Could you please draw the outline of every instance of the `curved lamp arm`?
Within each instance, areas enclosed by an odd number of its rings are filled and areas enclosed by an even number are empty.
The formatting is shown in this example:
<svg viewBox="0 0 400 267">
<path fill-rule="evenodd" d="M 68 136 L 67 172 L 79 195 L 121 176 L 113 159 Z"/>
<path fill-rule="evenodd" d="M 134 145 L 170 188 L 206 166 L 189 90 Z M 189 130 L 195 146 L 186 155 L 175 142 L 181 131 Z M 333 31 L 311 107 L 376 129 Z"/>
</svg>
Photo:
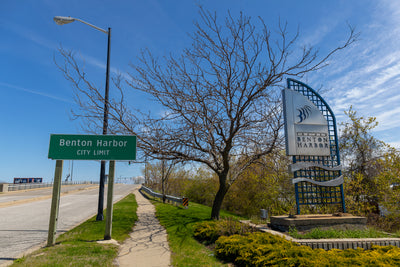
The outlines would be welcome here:
<svg viewBox="0 0 400 267">
<path fill-rule="evenodd" d="M 109 32 L 103 29 L 89 23 L 77 18 L 67 17 L 59 16 L 55 16 L 53 19 L 57 25 L 62 25 L 70 23 L 76 21 L 78 21 L 85 24 L 102 32 L 106 34 L 109 34 Z"/>
</svg>

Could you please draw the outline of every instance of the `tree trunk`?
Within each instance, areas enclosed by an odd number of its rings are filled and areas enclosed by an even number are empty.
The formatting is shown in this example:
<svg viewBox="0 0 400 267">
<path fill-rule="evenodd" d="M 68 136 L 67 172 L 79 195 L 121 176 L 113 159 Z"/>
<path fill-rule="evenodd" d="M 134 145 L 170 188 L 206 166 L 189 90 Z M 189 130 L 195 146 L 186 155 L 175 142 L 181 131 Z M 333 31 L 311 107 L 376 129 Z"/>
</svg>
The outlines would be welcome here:
<svg viewBox="0 0 400 267">
<path fill-rule="evenodd" d="M 162 183 L 162 194 L 163 198 L 161 199 L 163 199 L 163 203 L 167 202 L 166 201 L 165 186 L 165 182 L 163 178 Z"/>
<path fill-rule="evenodd" d="M 166 161 L 162 160 L 162 180 L 161 178 L 162 186 L 162 195 L 163 197 L 162 198 L 164 204 L 166 202 L 165 189 L 165 179 L 166 181 L 165 172 L 165 162 Z"/>
<path fill-rule="evenodd" d="M 215 220 L 219 220 L 220 216 L 220 211 L 224 197 L 228 190 L 228 188 L 226 184 L 226 175 L 220 175 L 219 179 L 220 183 L 219 189 L 215 197 L 212 208 L 211 215 L 211 219 Z"/>
</svg>

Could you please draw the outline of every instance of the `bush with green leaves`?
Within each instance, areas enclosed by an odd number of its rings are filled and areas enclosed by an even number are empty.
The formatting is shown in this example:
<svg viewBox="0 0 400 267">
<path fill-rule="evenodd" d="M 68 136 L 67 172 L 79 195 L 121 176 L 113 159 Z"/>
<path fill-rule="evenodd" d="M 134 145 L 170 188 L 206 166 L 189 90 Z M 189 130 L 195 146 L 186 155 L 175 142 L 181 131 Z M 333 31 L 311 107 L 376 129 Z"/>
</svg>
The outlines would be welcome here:
<svg viewBox="0 0 400 267">
<path fill-rule="evenodd" d="M 334 249 L 327 251 L 320 249 L 312 249 L 306 246 L 302 246 L 271 234 L 258 232 L 259 233 L 250 233 L 243 235 L 221 236 L 216 242 L 215 253 L 218 258 L 227 262 L 232 262 L 237 266 L 313 266 L 400 266 L 400 249 L 396 247 L 390 246 L 384 247 L 374 246 L 371 250 L 355 249 L 340 250 Z"/>
<path fill-rule="evenodd" d="M 227 218 L 229 219 L 220 220 L 216 221 L 215 220 L 209 221 L 205 221 L 195 224 L 193 228 L 194 230 L 194 235 L 196 239 L 206 244 L 210 244 L 214 243 L 221 236 L 230 236 L 236 234 L 244 234 L 249 232 L 253 232 L 257 231 L 257 229 L 246 224 L 240 223 L 239 221 Z"/>
</svg>

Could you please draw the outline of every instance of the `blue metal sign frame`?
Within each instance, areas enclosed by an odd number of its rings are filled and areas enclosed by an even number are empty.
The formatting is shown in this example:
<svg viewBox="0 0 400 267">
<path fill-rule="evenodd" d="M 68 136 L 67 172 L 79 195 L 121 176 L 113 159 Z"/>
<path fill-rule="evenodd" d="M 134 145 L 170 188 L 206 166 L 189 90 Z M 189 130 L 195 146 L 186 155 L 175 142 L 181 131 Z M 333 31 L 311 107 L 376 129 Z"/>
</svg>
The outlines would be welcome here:
<svg viewBox="0 0 400 267">
<path fill-rule="evenodd" d="M 341 204 L 342 211 L 346 212 L 344 196 L 343 183 L 339 185 L 332 185 L 332 180 L 343 180 L 340 165 L 340 157 L 336 121 L 334 114 L 329 106 L 321 96 L 309 86 L 299 81 L 289 78 L 287 81 L 287 87 L 303 95 L 311 101 L 320 111 L 326 119 L 328 123 L 328 127 L 330 148 L 330 156 L 293 156 L 293 164 L 302 165 L 306 167 L 299 168 L 293 171 L 294 179 L 299 181 L 295 183 L 295 190 L 297 210 L 297 214 L 300 214 L 300 206 L 305 205 L 322 205 Z M 330 184 L 326 186 L 322 184 Z"/>
</svg>

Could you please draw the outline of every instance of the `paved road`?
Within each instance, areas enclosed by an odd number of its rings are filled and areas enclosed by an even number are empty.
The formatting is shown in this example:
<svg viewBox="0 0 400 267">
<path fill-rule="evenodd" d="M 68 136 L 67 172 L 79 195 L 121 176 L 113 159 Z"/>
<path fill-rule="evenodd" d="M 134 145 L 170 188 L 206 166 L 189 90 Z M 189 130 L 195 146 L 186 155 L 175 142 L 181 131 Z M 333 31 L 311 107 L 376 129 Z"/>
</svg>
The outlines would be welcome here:
<svg viewBox="0 0 400 267">
<path fill-rule="evenodd" d="M 37 200 L 51 198 L 53 187 L 47 187 L 43 188 L 24 190 L 14 191 L 5 193 L 0 195 L 0 207 L 8 206 L 18 204 L 25 203 L 32 200 L 33 197 Z M 69 193 L 74 191 L 98 188 L 98 185 L 94 184 L 78 184 L 76 185 L 62 185 L 61 190 L 61 194 Z"/>
<path fill-rule="evenodd" d="M 52 191 L 40 190 L 33 190 L 25 193 L 30 196 L 31 201 L 27 201 L 27 198 L 21 193 L 16 194 L 19 202 L 21 198 L 26 203 L 18 204 L 10 197 L 13 193 L 0 195 L 0 225 L 0 266 L 19 257 L 23 253 L 37 246 L 44 245 L 47 240 L 50 212 L 51 198 L 43 199 Z M 56 232 L 61 233 L 67 231 L 97 213 L 98 188 L 89 187 L 91 188 L 71 191 L 63 196 L 62 195 L 60 202 L 59 219 Z M 130 185 L 116 184 L 114 187 L 114 202 L 133 191 L 137 185 Z M 8 202 L 2 201 L 1 198 L 8 198 Z M 105 189 L 105 199 L 107 194 Z M 7 206 L 6 203 L 12 204 Z"/>
</svg>

